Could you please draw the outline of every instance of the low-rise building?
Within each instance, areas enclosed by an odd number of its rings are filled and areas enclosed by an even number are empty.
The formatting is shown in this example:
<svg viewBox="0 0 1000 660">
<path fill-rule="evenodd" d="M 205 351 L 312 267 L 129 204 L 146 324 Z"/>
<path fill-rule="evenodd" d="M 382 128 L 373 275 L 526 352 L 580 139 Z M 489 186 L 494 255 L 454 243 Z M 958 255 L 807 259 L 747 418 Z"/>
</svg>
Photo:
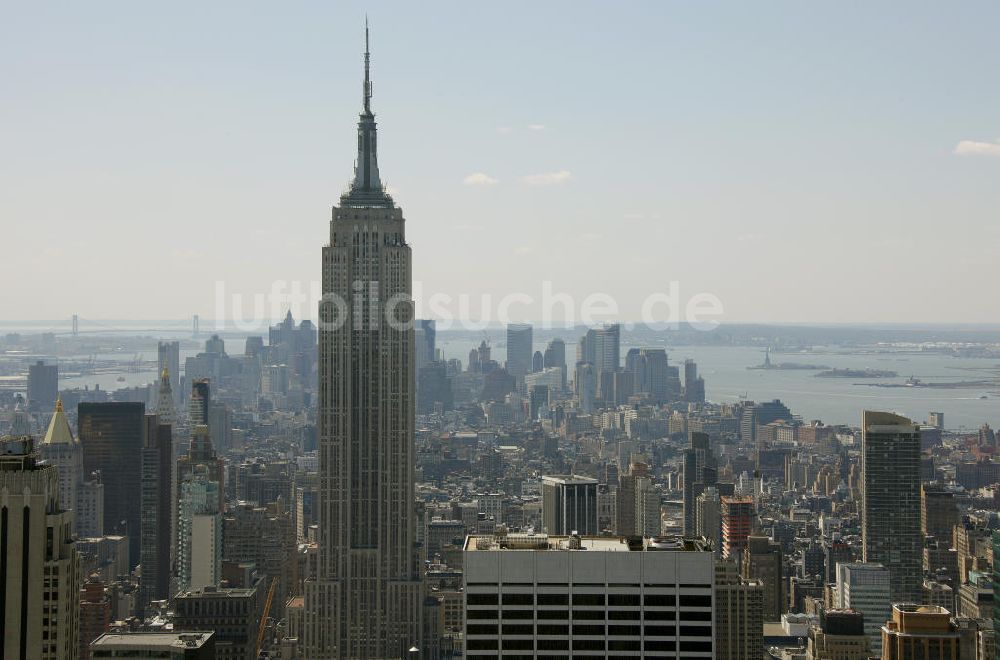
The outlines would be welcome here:
<svg viewBox="0 0 1000 660">
<path fill-rule="evenodd" d="M 858 611 L 846 609 L 831 609 L 822 612 L 819 625 L 812 626 L 808 632 L 807 651 L 807 660 L 866 660 L 870 654 L 870 646 L 868 637 L 865 632 L 863 615 Z"/>
<path fill-rule="evenodd" d="M 951 621 L 951 614 L 945 609 L 933 606 L 899 603 L 892 606 L 892 618 L 882 626 L 882 660 L 958 660 L 960 656 L 960 635 Z"/>
<path fill-rule="evenodd" d="M 255 647 L 261 611 L 263 582 L 259 578 L 251 588 L 226 588 L 206 587 L 181 593 L 175 600 L 175 630 L 192 631 L 215 631 L 215 652 L 217 660 L 256 660 L 257 652 Z"/>
<path fill-rule="evenodd" d="M 105 633 L 90 644 L 91 658 L 128 658 L 132 660 L 216 660 L 214 634 L 210 632 L 151 633 L 145 632 L 132 632 L 128 633 Z"/>
</svg>

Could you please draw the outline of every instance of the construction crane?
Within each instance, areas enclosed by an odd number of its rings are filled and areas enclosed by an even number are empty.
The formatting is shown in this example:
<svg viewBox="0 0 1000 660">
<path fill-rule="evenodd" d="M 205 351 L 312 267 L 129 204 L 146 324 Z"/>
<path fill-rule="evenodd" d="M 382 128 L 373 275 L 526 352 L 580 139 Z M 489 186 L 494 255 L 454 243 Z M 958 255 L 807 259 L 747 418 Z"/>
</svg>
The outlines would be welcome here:
<svg viewBox="0 0 1000 660">
<path fill-rule="evenodd" d="M 256 652 L 255 657 L 259 657 L 261 650 L 266 629 L 270 610 L 273 601 L 277 579 L 276 575 L 271 581 L 261 617 L 256 643 Z"/>
</svg>

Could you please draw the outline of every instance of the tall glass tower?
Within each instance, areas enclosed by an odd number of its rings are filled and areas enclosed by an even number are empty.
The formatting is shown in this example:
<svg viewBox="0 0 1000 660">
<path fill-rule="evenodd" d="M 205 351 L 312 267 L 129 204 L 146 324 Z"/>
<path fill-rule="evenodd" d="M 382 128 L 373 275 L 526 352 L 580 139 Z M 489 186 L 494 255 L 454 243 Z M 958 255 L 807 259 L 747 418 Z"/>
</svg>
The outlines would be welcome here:
<svg viewBox="0 0 1000 660">
<path fill-rule="evenodd" d="M 920 527 L 920 466 L 921 444 L 919 427 L 907 418 L 891 413 L 865 410 L 862 419 L 862 488 L 861 519 L 864 562 L 878 562 L 889 569 L 892 602 L 919 602 L 922 595 L 922 533 Z"/>
<path fill-rule="evenodd" d="M 362 110 L 358 126 L 358 153 L 353 182 L 333 209 L 328 246 L 323 247 L 322 282 L 324 297 L 320 305 L 319 354 L 320 539 L 318 576 L 306 584 L 305 656 L 315 660 L 331 658 L 401 658 L 420 645 L 422 593 L 415 539 L 413 423 L 415 414 L 414 344 L 411 261 L 403 214 L 381 184 L 377 162 L 375 117 L 371 109 L 372 86 L 370 76 L 367 26 Z"/>
</svg>

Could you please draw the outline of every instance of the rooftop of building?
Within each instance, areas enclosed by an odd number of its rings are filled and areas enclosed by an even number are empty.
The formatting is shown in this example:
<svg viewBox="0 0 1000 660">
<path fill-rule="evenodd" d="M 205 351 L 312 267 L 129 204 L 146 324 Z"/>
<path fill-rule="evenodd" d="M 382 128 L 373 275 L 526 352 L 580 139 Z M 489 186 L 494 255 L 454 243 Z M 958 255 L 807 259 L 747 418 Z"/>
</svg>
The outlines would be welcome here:
<svg viewBox="0 0 1000 660">
<path fill-rule="evenodd" d="M 32 436 L 27 435 L 13 436 L 12 435 L 0 436 L 0 471 L 31 471 L 47 467 L 44 462 L 39 462 Z"/>
<path fill-rule="evenodd" d="M 471 535 L 466 538 L 464 551 L 508 551 L 527 550 L 623 552 L 638 551 L 675 551 L 688 552 L 709 551 L 709 544 L 703 539 L 671 536 L 649 537 L 557 536 L 540 533 L 517 532 L 486 535 Z"/>
<path fill-rule="evenodd" d="M 908 418 L 894 413 L 889 412 L 865 410 L 862 417 L 862 429 L 870 433 L 888 433 L 911 432 L 917 428 L 914 422 Z"/>
<path fill-rule="evenodd" d="M 911 613 L 931 615 L 950 615 L 950 611 L 945 608 L 937 605 L 930 605 L 911 603 L 894 603 L 892 606 L 894 611 L 898 611 L 901 613 Z"/>
<path fill-rule="evenodd" d="M 145 650 L 151 647 L 160 649 L 173 648 L 177 649 L 200 648 L 206 644 L 214 633 L 210 632 L 177 632 L 173 633 L 153 632 L 131 632 L 129 633 L 107 633 L 103 634 L 91 643 L 91 647 L 97 649 L 136 650 Z"/>
<path fill-rule="evenodd" d="M 829 608 L 824 610 L 824 615 L 828 617 L 859 617 L 863 616 L 859 611 L 852 608 Z"/>
<path fill-rule="evenodd" d="M 888 570 L 883 564 L 874 562 L 863 562 L 859 561 L 857 562 L 842 562 L 841 564 L 849 570 L 854 571 L 873 571 L 884 572 Z"/>
<path fill-rule="evenodd" d="M 584 476 L 573 474 L 575 475 L 546 475 L 542 477 L 543 482 L 556 483 L 570 485 L 593 484 L 599 483 L 596 479 Z"/>
<path fill-rule="evenodd" d="M 240 598 L 250 596 L 256 592 L 256 588 L 206 586 L 189 590 L 177 595 L 177 598 L 194 598 L 198 597 L 219 598 Z"/>
<path fill-rule="evenodd" d="M 951 622 L 951 613 L 946 608 L 935 605 L 925 605 L 910 603 L 894 603 L 892 607 L 892 620 L 886 621 L 881 630 L 899 636 L 910 636 L 914 637 L 929 636 L 938 636 L 957 637 L 958 634 Z"/>
<path fill-rule="evenodd" d="M 79 444 L 73 436 L 60 398 L 57 398 L 55 409 L 43 439 L 42 444 L 47 445 L 77 445 Z"/>
<path fill-rule="evenodd" d="M 776 622 L 763 622 L 763 636 L 767 638 L 793 637 L 787 634 L 780 621 Z"/>
</svg>

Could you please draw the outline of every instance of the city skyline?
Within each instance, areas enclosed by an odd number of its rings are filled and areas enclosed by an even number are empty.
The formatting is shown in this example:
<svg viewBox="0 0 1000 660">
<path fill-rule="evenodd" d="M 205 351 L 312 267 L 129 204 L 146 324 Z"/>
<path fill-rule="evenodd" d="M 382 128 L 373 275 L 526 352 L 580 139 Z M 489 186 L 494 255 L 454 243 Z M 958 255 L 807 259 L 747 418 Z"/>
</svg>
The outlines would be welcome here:
<svg viewBox="0 0 1000 660">
<path fill-rule="evenodd" d="M 383 125 L 389 190 L 406 198 L 418 252 L 413 274 L 424 292 L 539 296 L 543 280 L 577 300 L 601 291 L 618 301 L 621 320 L 637 319 L 642 299 L 679 281 L 684 299 L 702 291 L 717 296 L 726 309 L 721 322 L 997 322 L 969 283 L 988 278 L 998 245 L 992 210 L 995 206 L 997 92 L 987 86 L 992 6 L 965 5 L 964 13 L 929 7 L 844 9 L 728 6 L 715 10 L 635 4 L 622 13 L 567 4 L 533 8 L 532 21 L 499 9 L 421 11 L 401 4 L 373 13 L 381 103 L 396 108 Z M 9 293 L 17 318 L 166 318 L 212 315 L 216 280 L 245 295 L 267 291 L 275 280 L 318 282 L 315 245 L 323 230 L 316 217 L 342 190 L 351 172 L 337 156 L 350 149 L 349 121 L 357 95 L 350 63 L 360 51 L 349 29 L 363 20 L 363 6 L 244 12 L 222 4 L 203 11 L 193 28 L 185 13 L 113 5 L 64 10 L 65 25 L 34 6 L 9 12 L 0 49 L 13 62 L 0 131 L 7 153 L 0 213 L 13 220 L 9 239 L 29 249 L 13 251 L 3 269 L 20 284 Z M 155 250 L 134 243 L 135 225 L 161 227 Z M 60 286 L 15 276 L 43 266 Z M 612 269 L 588 266 L 625 253 Z M 946 43 L 931 56 L 923 48 L 933 38 Z"/>
<path fill-rule="evenodd" d="M 0 176 L 0 212 L 17 216 L 5 257 L 14 315 L 72 304 L 59 321 L 0 320 L 0 656 L 76 660 L 130 656 L 204 660 L 339 660 L 564 657 L 750 660 L 1000 660 L 1000 530 L 1000 331 L 968 278 L 993 279 L 990 169 L 1000 162 L 1000 143 L 964 137 L 943 154 L 935 146 L 957 126 L 989 125 L 989 105 L 947 93 L 986 73 L 983 18 L 930 6 L 906 10 L 797 6 L 543 5 L 380 9 L 388 30 L 371 29 L 363 6 L 258 7 L 221 0 L 193 14 L 113 1 L 97 8 L 20 8 L 0 32 L 14 35 L 15 104 L 0 104 L 0 143 L 13 147 Z M 331 189 L 330 176 L 355 157 L 347 187 Z M 795 321 L 741 322 L 741 314 L 786 314 Z M 101 320 L 126 304 L 132 321 Z M 139 321 L 151 300 L 158 320 Z M 348 104 L 357 132 L 346 137 Z"/>
</svg>

